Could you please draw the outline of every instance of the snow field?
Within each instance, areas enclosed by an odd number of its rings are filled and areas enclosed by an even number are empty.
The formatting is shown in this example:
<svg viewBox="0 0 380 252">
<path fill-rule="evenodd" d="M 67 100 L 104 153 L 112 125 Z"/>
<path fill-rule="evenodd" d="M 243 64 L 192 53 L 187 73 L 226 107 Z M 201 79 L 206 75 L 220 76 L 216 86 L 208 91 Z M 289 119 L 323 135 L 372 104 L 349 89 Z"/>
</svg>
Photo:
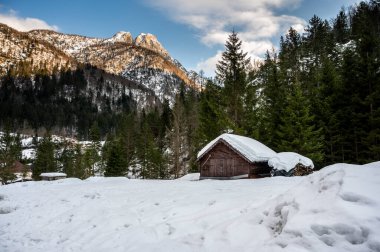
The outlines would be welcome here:
<svg viewBox="0 0 380 252">
<path fill-rule="evenodd" d="M 341 164 L 333 165 L 306 177 L 277 177 L 254 180 L 217 181 L 211 180 L 193 181 L 198 175 L 191 175 L 181 180 L 164 181 L 154 180 L 131 180 L 124 178 L 105 178 L 95 177 L 82 181 L 78 179 L 69 179 L 47 182 L 33 182 L 19 183 L 0 187 L 0 251 L 201 251 L 380 251 L 380 170 L 380 162 L 361 166 Z"/>
</svg>

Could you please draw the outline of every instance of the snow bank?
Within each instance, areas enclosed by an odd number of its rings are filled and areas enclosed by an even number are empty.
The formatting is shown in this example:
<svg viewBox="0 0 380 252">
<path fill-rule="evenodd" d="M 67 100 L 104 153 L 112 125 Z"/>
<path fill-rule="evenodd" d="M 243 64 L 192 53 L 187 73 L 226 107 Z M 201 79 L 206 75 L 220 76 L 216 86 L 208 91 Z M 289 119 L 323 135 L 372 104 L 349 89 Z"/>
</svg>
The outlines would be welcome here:
<svg viewBox="0 0 380 252">
<path fill-rule="evenodd" d="M 281 251 L 314 251 L 341 252 L 380 251 L 380 167 L 380 162 L 361 166 L 341 164 L 331 166 L 304 177 L 278 177 L 250 180 L 217 181 L 211 180 L 189 182 L 178 180 L 169 181 L 149 180 L 135 180 L 108 178 L 82 181 L 65 179 L 52 182 L 31 182 L 0 186 L 0 251 L 151 251 Z"/>
<path fill-rule="evenodd" d="M 284 170 L 287 172 L 296 167 L 295 166 L 300 163 L 306 167 L 309 167 L 314 168 L 314 165 L 312 160 L 308 158 L 297 153 L 291 152 L 282 152 L 280 153 L 276 153 L 278 154 L 270 159 L 269 158 L 268 165 L 270 166 L 277 170 Z"/>
<path fill-rule="evenodd" d="M 232 134 L 228 134 L 226 133 L 221 135 L 209 143 L 199 152 L 197 157 L 198 159 L 204 155 L 210 149 L 220 141 L 223 140 L 227 142 L 230 146 L 239 152 L 251 162 L 255 162 L 266 161 L 277 154 L 275 152 L 260 142 L 250 138 Z"/>
<path fill-rule="evenodd" d="M 177 180 L 190 181 L 198 181 L 200 177 L 200 173 L 191 173 L 189 174 L 188 174 L 184 176 L 177 179 Z"/>
</svg>

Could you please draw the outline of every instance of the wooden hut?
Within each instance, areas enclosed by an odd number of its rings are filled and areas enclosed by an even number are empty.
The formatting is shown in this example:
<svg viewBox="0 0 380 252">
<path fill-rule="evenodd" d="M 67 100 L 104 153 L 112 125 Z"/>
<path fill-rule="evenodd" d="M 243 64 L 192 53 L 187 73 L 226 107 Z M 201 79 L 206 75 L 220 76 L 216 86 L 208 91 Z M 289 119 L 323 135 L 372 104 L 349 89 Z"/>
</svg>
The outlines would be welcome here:
<svg viewBox="0 0 380 252">
<path fill-rule="evenodd" d="M 268 160 L 276 155 L 276 153 L 268 147 L 261 143 L 253 139 L 247 137 L 231 134 L 222 134 L 204 147 L 198 154 L 198 158 L 197 158 L 200 169 L 200 179 L 229 179 L 252 178 L 259 178 L 269 176 L 272 168 L 268 166 Z"/>
</svg>

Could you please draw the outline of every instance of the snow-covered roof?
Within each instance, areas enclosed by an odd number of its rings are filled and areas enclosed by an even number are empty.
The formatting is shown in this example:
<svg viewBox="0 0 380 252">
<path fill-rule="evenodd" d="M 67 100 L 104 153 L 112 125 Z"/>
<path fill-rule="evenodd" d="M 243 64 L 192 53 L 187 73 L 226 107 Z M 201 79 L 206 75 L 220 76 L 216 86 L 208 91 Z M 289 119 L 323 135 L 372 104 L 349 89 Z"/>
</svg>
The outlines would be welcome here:
<svg viewBox="0 0 380 252">
<path fill-rule="evenodd" d="M 44 177 L 65 177 L 68 175 L 64 173 L 55 172 L 51 172 L 53 173 L 41 173 L 41 175 L 39 176 Z"/>
<path fill-rule="evenodd" d="M 280 153 L 276 153 L 278 154 L 270 159 L 269 158 L 268 165 L 270 166 L 277 170 L 284 170 L 288 172 L 295 167 L 299 163 L 307 167 L 315 168 L 312 160 L 308 158 L 297 153 L 291 152 L 282 152 Z"/>
<path fill-rule="evenodd" d="M 222 140 L 226 142 L 234 149 L 251 162 L 257 162 L 268 161 L 272 157 L 276 156 L 276 152 L 271 149 L 260 142 L 256 140 L 247 137 L 231 134 L 226 133 L 221 135 L 209 143 L 198 153 L 197 158 L 200 158 Z"/>
</svg>

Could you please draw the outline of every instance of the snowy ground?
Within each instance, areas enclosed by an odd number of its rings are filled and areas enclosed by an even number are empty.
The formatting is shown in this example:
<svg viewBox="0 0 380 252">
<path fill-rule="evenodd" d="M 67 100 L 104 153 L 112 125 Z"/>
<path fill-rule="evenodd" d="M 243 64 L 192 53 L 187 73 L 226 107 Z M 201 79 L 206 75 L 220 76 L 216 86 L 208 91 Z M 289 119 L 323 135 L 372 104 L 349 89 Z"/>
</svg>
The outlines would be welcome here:
<svg viewBox="0 0 380 252">
<path fill-rule="evenodd" d="M 193 181 L 197 175 L 174 181 L 157 181 L 129 180 L 125 178 L 91 178 L 85 181 L 70 179 L 48 182 L 35 182 L 19 183 L 0 187 L 0 251 L 186 251 L 316 251 L 380 251 L 380 162 L 363 166 L 345 165 L 341 164 L 326 168 L 307 177 L 295 177 L 291 178 L 279 177 L 254 180 L 222 181 Z"/>
</svg>

